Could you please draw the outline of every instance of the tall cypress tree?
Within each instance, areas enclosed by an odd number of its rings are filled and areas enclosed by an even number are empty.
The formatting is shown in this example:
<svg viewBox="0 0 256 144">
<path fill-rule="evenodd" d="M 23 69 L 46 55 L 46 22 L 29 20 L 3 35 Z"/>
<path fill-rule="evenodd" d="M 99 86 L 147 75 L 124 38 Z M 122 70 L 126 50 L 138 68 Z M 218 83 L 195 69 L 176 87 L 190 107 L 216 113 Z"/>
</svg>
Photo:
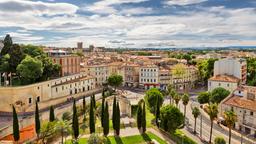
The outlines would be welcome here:
<svg viewBox="0 0 256 144">
<path fill-rule="evenodd" d="M 104 136 L 107 136 L 109 133 L 109 115 L 108 108 L 108 104 L 107 101 L 105 107 L 104 111 L 104 115 L 103 128 Z"/>
<path fill-rule="evenodd" d="M 90 132 L 91 134 L 95 132 L 95 128 L 94 115 L 94 107 L 93 100 L 93 96 L 91 96 L 90 109 L 90 115 L 88 116 L 90 116 L 89 120 Z"/>
<path fill-rule="evenodd" d="M 142 114 L 142 121 L 141 119 L 142 123 L 141 125 L 142 127 L 142 132 L 145 133 L 146 129 L 146 110 L 145 103 L 143 100 Z"/>
<path fill-rule="evenodd" d="M 75 139 L 77 139 L 79 135 L 79 126 L 77 112 L 76 106 L 76 102 L 74 99 L 73 106 L 73 115 L 72 124 L 73 132 Z"/>
<path fill-rule="evenodd" d="M 11 36 L 8 34 L 7 34 L 4 40 L 4 46 L 1 51 L 1 56 L 2 56 L 9 53 L 11 47 L 13 43 L 12 40 Z"/>
<path fill-rule="evenodd" d="M 138 105 L 137 112 L 137 127 L 140 131 L 141 130 L 142 124 L 142 110 L 141 105 Z"/>
<path fill-rule="evenodd" d="M 104 112 L 105 108 L 104 110 L 105 98 L 104 91 L 103 89 L 102 96 L 102 100 L 101 113 L 101 122 L 103 128 L 104 116 Z"/>
<path fill-rule="evenodd" d="M 119 136 L 120 132 L 120 113 L 119 102 L 117 102 L 116 109 L 116 135 Z"/>
<path fill-rule="evenodd" d="M 39 113 L 38 104 L 36 101 L 35 115 L 35 129 L 37 134 L 37 138 L 39 138 L 41 126 L 40 125 L 40 120 Z"/>
<path fill-rule="evenodd" d="M 159 127 L 159 123 L 160 113 L 160 109 L 159 100 L 159 96 L 157 97 L 156 110 L 155 114 L 156 120 L 155 118 L 156 122 L 157 127 Z"/>
<path fill-rule="evenodd" d="M 83 98 L 83 116 L 84 116 L 83 120 L 85 123 L 86 119 L 86 104 L 85 95 Z"/>
<path fill-rule="evenodd" d="M 50 122 L 53 122 L 55 119 L 54 109 L 52 105 L 50 108 L 49 119 Z"/>
<path fill-rule="evenodd" d="M 114 132 L 116 129 L 116 96 L 114 96 L 113 104 L 112 113 L 112 121 Z"/>
<path fill-rule="evenodd" d="M 96 104 L 95 95 L 93 95 L 93 107 L 96 108 Z"/>
<path fill-rule="evenodd" d="M 19 127 L 19 123 L 18 118 L 15 107 L 13 105 L 13 135 L 14 139 L 16 142 L 19 141 L 20 137 Z"/>
</svg>

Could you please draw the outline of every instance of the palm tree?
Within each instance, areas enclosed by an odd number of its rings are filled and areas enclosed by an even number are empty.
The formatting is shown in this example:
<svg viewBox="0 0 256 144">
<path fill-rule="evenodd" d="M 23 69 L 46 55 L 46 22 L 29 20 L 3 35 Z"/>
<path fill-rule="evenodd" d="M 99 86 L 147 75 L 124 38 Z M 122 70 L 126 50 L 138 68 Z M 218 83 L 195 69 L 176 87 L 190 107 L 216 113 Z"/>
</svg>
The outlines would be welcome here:
<svg viewBox="0 0 256 144">
<path fill-rule="evenodd" d="M 209 143 L 211 143 L 212 135 L 213 121 L 216 117 L 217 119 L 218 111 L 218 106 L 215 102 L 214 104 L 210 104 L 207 109 L 207 112 L 210 118 L 211 122 L 210 136 Z"/>
<path fill-rule="evenodd" d="M 196 122 L 197 118 L 200 114 L 200 110 L 196 107 L 193 107 L 192 112 L 193 115 L 195 119 L 194 130 L 195 135 L 196 133 Z"/>
<path fill-rule="evenodd" d="M 72 130 L 71 129 L 68 122 L 63 120 L 59 120 L 56 124 L 56 130 L 61 133 L 61 143 L 63 144 L 64 142 L 64 133 L 71 133 Z"/>
<path fill-rule="evenodd" d="M 182 101 L 184 106 L 184 118 L 186 118 L 186 107 L 189 101 L 189 97 L 188 94 L 184 94 L 182 97 Z"/>
<path fill-rule="evenodd" d="M 173 98 L 176 93 L 176 92 L 173 87 L 173 85 L 169 84 L 167 88 L 167 92 L 170 97 L 170 104 L 172 104 L 172 102 Z"/>
<path fill-rule="evenodd" d="M 177 108 L 180 100 L 181 100 L 181 96 L 179 94 L 175 94 L 173 97 L 173 98 L 175 102 Z"/>
<path fill-rule="evenodd" d="M 233 112 L 235 111 L 230 110 L 229 111 L 225 111 L 224 114 L 225 123 L 226 123 L 229 129 L 229 144 L 231 144 L 231 130 L 237 120 L 237 115 Z"/>
</svg>

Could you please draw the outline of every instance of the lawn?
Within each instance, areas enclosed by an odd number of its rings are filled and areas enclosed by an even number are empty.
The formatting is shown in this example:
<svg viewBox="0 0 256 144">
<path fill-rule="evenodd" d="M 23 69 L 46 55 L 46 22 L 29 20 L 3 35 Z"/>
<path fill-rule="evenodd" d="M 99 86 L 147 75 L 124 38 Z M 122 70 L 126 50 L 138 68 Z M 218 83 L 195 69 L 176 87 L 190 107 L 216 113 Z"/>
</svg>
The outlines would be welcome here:
<svg viewBox="0 0 256 144">
<path fill-rule="evenodd" d="M 106 139 L 108 139 L 108 144 L 139 144 L 151 141 L 153 139 L 154 139 L 161 144 L 167 144 L 166 142 L 157 136 L 150 132 L 148 132 L 145 134 L 132 136 L 117 138 L 119 137 L 110 136 Z M 79 140 L 79 144 L 86 144 L 87 139 L 83 138 Z M 69 141 L 65 142 L 65 144 L 71 144 L 71 143 L 70 139 Z"/>
</svg>

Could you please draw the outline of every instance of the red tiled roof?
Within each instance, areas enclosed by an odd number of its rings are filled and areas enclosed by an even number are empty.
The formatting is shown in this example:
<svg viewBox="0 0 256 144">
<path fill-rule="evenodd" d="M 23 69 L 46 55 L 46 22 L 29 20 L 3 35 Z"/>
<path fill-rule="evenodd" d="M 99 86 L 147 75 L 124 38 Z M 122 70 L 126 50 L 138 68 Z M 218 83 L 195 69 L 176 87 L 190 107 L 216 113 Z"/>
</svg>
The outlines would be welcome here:
<svg viewBox="0 0 256 144">
<path fill-rule="evenodd" d="M 256 101 L 254 100 L 245 99 L 245 98 L 237 96 L 232 96 L 231 98 L 227 99 L 224 103 L 224 104 L 233 106 L 242 108 L 254 111 L 256 111 Z"/>
<path fill-rule="evenodd" d="M 239 79 L 237 77 L 229 75 L 217 75 L 212 77 L 208 80 L 215 81 L 229 82 L 238 83 L 239 81 Z"/>
</svg>

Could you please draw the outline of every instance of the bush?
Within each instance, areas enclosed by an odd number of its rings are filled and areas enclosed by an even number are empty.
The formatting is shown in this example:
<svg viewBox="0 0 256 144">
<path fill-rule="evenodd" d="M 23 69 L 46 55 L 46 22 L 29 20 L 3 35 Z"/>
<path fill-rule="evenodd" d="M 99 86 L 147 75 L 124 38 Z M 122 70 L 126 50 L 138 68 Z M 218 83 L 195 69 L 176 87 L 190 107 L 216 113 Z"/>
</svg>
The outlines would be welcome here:
<svg viewBox="0 0 256 144">
<path fill-rule="evenodd" d="M 106 141 L 104 137 L 100 137 L 98 134 L 92 133 L 94 134 L 91 134 L 87 142 L 89 144 L 102 144 L 106 142 L 104 141 Z"/>
<path fill-rule="evenodd" d="M 216 137 L 214 140 L 214 143 L 217 144 L 226 144 L 226 140 L 225 142 L 224 138 L 220 137 Z"/>
<path fill-rule="evenodd" d="M 64 112 L 62 116 L 62 120 L 66 120 L 67 121 L 71 120 L 72 116 L 71 118 L 71 113 L 67 111 L 68 112 Z"/>
<path fill-rule="evenodd" d="M 219 88 L 215 88 L 211 93 L 210 100 L 212 103 L 219 103 L 229 95 L 231 93 L 229 91 L 221 87 L 217 87 Z"/>
<path fill-rule="evenodd" d="M 197 98 L 198 102 L 201 104 L 208 103 L 209 102 L 210 96 L 209 92 L 201 92 Z"/>
<path fill-rule="evenodd" d="M 173 133 L 170 133 L 170 136 L 172 140 L 173 140 L 178 144 L 198 144 L 190 138 L 185 135 L 181 130 L 177 130 Z"/>
</svg>

